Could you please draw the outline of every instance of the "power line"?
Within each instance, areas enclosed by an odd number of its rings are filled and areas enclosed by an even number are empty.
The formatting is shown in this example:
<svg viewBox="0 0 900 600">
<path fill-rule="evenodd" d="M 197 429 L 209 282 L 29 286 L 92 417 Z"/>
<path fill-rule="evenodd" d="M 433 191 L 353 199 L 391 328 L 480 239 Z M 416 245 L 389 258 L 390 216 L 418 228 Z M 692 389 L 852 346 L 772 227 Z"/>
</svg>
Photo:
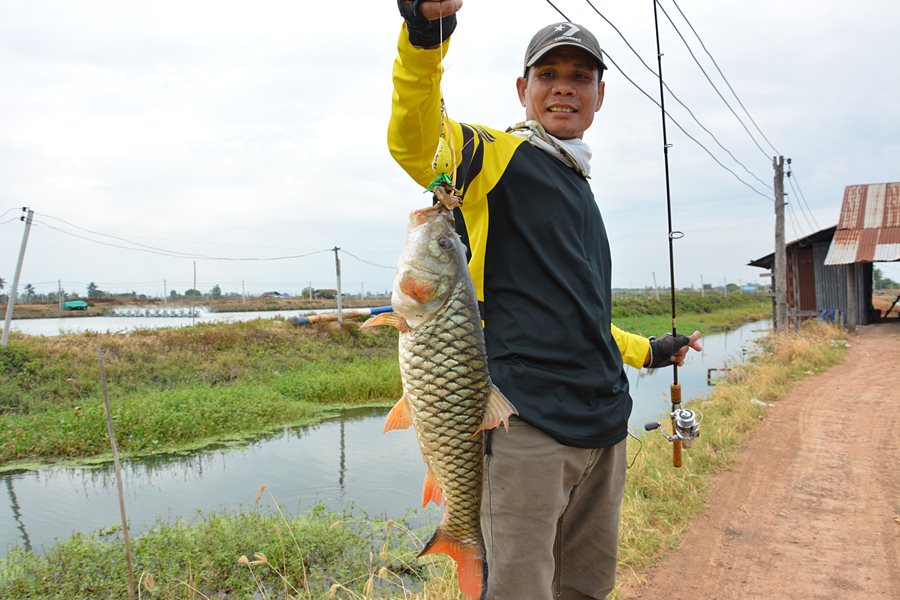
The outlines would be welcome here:
<svg viewBox="0 0 900 600">
<path fill-rule="evenodd" d="M 687 111 L 697 125 L 701 127 L 715 142 L 718 146 L 730 156 L 732 160 L 741 166 L 745 172 L 755 179 L 761 184 L 774 193 L 773 187 L 760 178 L 754 173 L 727 148 L 718 139 L 696 116 L 692 110 L 677 96 L 667 83 L 663 82 L 664 88 L 675 101 Z M 616 32 L 626 45 L 642 64 L 654 77 L 659 78 L 658 74 L 640 55 L 620 30 L 602 13 L 598 10 L 590 0 L 586 0 L 589 6 Z M 666 110 L 667 116 L 671 117 Z"/>
<path fill-rule="evenodd" d="M 768 154 L 761 146 L 740 117 L 721 93 L 698 60 L 690 46 L 685 39 L 666 11 L 657 0 L 655 0 L 657 4 L 670 23 L 677 34 L 684 44 L 692 58 L 699 68 L 713 89 L 734 116 L 751 139 L 766 159 L 770 158 Z"/>
<path fill-rule="evenodd" d="M 396 267 L 383 265 L 367 260 L 361 258 L 343 249 L 340 249 L 340 252 L 349 256 L 357 260 L 366 264 L 380 268 L 392 270 L 396 270 Z"/>
<path fill-rule="evenodd" d="M 804 209 L 804 202 L 797 191 L 792 179 L 790 170 L 786 174 L 788 181 L 794 194 L 797 199 L 798 206 L 802 215 L 812 231 L 818 231 L 818 223 L 814 226 L 810 219 L 811 213 L 808 208 Z"/>
<path fill-rule="evenodd" d="M 730 90 L 741 107 L 756 129 L 774 151 L 778 155 L 782 155 L 774 146 L 758 125 L 742 102 L 737 94 L 720 68 L 718 64 L 689 20 L 681 9 L 676 0 L 671 0 L 692 31 L 697 38 L 703 49 L 709 57 L 721 77 Z"/>
<path fill-rule="evenodd" d="M 92 231 L 52 216 L 43 214 L 40 216 L 47 216 L 92 234 L 120 240 L 133 245 L 127 246 L 103 241 L 76 234 L 76 233 L 59 228 L 42 221 L 35 221 L 39 224 L 64 234 L 98 244 L 138 252 L 142 252 L 174 258 L 216 261 L 277 261 L 302 258 L 331 251 L 330 249 L 318 250 L 296 255 L 272 257 L 219 257 L 187 253 L 150 246 L 138 243 L 123 237 L 119 236 Z"/>
<path fill-rule="evenodd" d="M 768 200 L 773 201 L 772 197 L 761 192 L 720 161 L 708 148 L 691 135 L 682 127 L 678 121 L 667 112 L 666 115 L 675 126 L 687 137 L 701 148 L 722 168 L 728 172 L 736 179 L 757 194 Z M 630 84 L 658 107 L 662 108 L 657 100 L 644 90 L 633 80 L 629 77 L 615 61 L 608 52 L 605 52 L 606 57 L 609 61 Z M 551 6 L 565 19 L 569 21 L 568 17 L 561 11 L 549 0 L 544 0 Z"/>
<path fill-rule="evenodd" d="M 800 187 L 799 180 L 796 179 L 796 175 L 789 163 L 789 169 L 787 175 L 789 177 L 789 181 L 792 187 L 799 196 L 813 220 L 816 226 L 816 230 L 821 229 L 805 197 Z"/>
</svg>

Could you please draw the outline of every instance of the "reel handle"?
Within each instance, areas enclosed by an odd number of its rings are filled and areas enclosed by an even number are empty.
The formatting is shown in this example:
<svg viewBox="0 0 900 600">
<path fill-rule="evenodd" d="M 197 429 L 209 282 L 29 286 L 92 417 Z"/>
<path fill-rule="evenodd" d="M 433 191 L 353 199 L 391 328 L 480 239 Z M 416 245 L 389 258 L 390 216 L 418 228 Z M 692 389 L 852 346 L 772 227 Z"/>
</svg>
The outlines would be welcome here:
<svg viewBox="0 0 900 600">
<path fill-rule="evenodd" d="M 673 435 L 679 435 L 675 426 L 675 419 L 674 414 L 680 406 L 681 400 L 681 383 L 673 383 L 670 387 L 671 400 L 673 409 L 672 426 Z M 676 439 L 673 443 L 673 466 L 679 469 L 682 465 L 682 442 L 680 439 Z"/>
</svg>

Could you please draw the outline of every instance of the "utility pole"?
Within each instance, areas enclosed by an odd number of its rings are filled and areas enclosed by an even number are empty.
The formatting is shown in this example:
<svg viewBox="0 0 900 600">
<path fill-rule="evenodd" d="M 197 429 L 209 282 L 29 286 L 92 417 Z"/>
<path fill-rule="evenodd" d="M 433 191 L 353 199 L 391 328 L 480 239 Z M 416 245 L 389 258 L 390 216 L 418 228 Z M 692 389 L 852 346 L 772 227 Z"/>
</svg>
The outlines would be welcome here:
<svg viewBox="0 0 900 600">
<path fill-rule="evenodd" d="M 61 280 L 58 280 L 58 298 L 59 310 L 62 311 L 64 302 L 63 295 L 63 291 L 61 285 Z"/>
<path fill-rule="evenodd" d="M 656 271 L 652 272 L 653 278 L 656 301 L 659 302 L 660 300 L 659 293 L 659 289 L 657 285 L 657 281 L 656 279 L 655 272 Z"/>
<path fill-rule="evenodd" d="M 245 284 L 244 280 L 242 280 L 242 302 L 245 303 L 246 301 Z"/>
<path fill-rule="evenodd" d="M 168 298 L 167 289 L 167 281 L 165 278 L 163 282 L 164 286 L 164 292 L 163 294 L 164 306 L 167 306 L 167 296 Z"/>
<path fill-rule="evenodd" d="M 0 341 L 0 345 L 5 346 L 8 344 L 9 331 L 13 313 L 14 306 L 17 294 L 18 285 L 19 281 L 29 234 L 33 218 L 33 211 L 23 206 L 23 211 L 27 211 L 27 217 L 25 217 L 25 226 L 16 268 L 7 306 L 3 332 Z"/>
<path fill-rule="evenodd" d="M 775 332 L 787 332 L 786 263 L 785 227 L 784 218 L 784 156 L 773 157 L 775 201 L 775 257 L 773 273 L 773 283 L 775 295 Z"/>
<path fill-rule="evenodd" d="M 339 327 L 343 327 L 342 301 L 341 280 L 341 275 L 339 255 L 340 247 L 334 247 L 336 271 L 337 289 L 337 306 Z"/>
<path fill-rule="evenodd" d="M 700 277 L 701 289 L 701 297 L 705 297 L 705 285 L 703 280 L 703 276 L 701 273 Z"/>
</svg>

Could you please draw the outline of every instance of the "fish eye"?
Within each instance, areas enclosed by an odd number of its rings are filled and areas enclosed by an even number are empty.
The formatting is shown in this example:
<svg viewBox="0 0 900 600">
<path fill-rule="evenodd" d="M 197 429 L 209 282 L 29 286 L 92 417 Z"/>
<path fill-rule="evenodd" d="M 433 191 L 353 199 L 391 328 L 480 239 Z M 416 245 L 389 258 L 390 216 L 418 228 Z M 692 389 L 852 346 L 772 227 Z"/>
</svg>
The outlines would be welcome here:
<svg viewBox="0 0 900 600">
<path fill-rule="evenodd" d="M 440 248 L 445 250 L 450 249 L 451 245 L 450 241 L 446 238 L 440 238 L 437 243 Z"/>
</svg>

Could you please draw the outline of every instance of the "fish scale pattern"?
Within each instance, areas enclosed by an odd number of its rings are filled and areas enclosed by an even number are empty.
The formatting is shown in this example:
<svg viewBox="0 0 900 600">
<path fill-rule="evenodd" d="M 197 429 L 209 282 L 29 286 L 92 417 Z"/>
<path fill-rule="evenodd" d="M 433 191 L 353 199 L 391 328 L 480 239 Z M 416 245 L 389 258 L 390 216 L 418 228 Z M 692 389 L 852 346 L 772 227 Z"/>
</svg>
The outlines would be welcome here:
<svg viewBox="0 0 900 600">
<path fill-rule="evenodd" d="M 443 309 L 426 323 L 400 336 L 400 364 L 403 383 L 412 408 L 413 420 L 423 457 L 443 490 L 446 508 L 442 524 L 446 534 L 465 544 L 481 544 L 480 512 L 482 485 L 483 433 L 478 431 L 491 390 L 483 336 L 473 290 L 468 290 L 463 282 L 455 287 Z"/>
</svg>

